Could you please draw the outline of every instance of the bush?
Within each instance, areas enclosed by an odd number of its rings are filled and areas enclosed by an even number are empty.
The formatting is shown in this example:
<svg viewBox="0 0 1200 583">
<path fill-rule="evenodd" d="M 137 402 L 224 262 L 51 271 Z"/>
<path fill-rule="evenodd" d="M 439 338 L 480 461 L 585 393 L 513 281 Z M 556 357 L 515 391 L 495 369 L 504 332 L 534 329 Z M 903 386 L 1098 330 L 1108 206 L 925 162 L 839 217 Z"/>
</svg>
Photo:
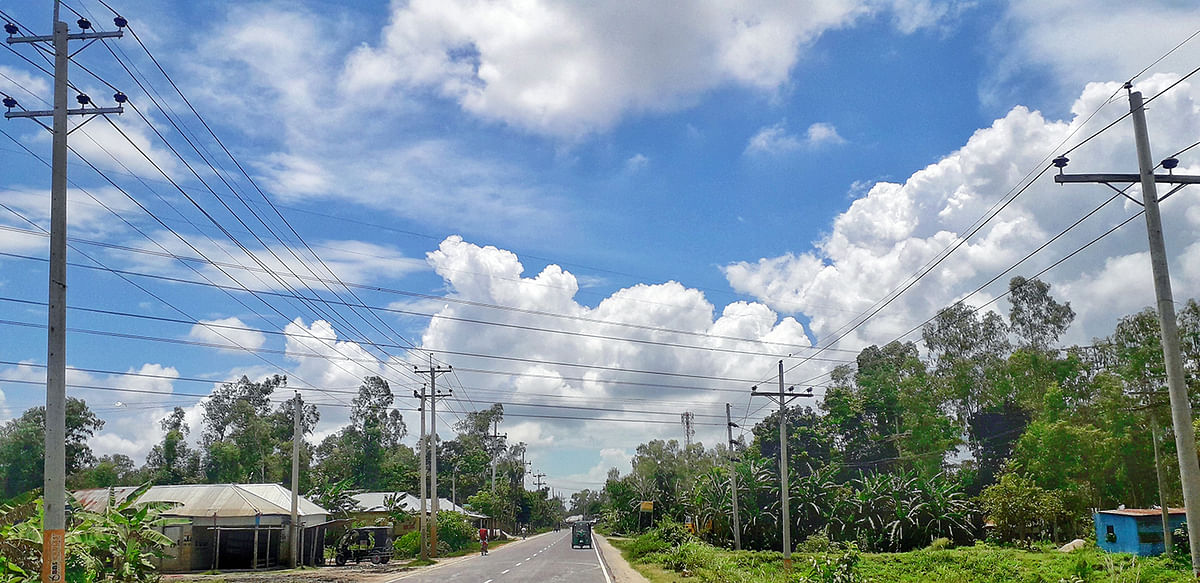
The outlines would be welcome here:
<svg viewBox="0 0 1200 583">
<path fill-rule="evenodd" d="M 689 541 L 695 540 L 695 536 L 687 530 L 685 526 L 677 522 L 661 522 L 649 532 L 655 534 L 672 546 L 678 546 Z"/>
<path fill-rule="evenodd" d="M 471 547 L 477 544 L 477 532 L 461 513 L 450 511 L 439 511 L 438 516 L 439 555 L 443 553 L 441 543 L 446 543 L 451 551 L 460 551 Z"/>
<path fill-rule="evenodd" d="M 813 558 L 810 563 L 806 581 L 825 583 L 855 583 L 860 581 L 856 568 L 860 558 L 860 554 L 857 548 L 852 542 L 836 552 L 831 552 L 819 558 Z"/>
<path fill-rule="evenodd" d="M 630 547 L 631 558 L 638 559 L 654 553 L 663 553 L 697 539 L 683 525 L 675 522 L 663 522 L 644 534 L 635 538 Z"/>
<path fill-rule="evenodd" d="M 928 547 L 929 550 L 937 551 L 949 549 L 952 546 L 952 542 L 948 538 L 942 537 L 936 539 L 932 541 Z"/>
<path fill-rule="evenodd" d="M 419 552 L 419 532 L 414 530 L 403 535 L 394 541 L 393 545 L 397 556 L 400 558 L 412 558 L 417 556 Z"/>
<path fill-rule="evenodd" d="M 796 552 L 803 553 L 821 553 L 830 551 L 834 546 L 826 535 L 820 534 L 815 534 L 809 536 L 796 547 Z"/>
<path fill-rule="evenodd" d="M 650 532 L 634 538 L 630 546 L 630 554 L 632 558 L 639 559 L 649 554 L 656 553 L 670 549 L 672 545 L 664 540 L 656 532 Z"/>
<path fill-rule="evenodd" d="M 709 545 L 696 541 L 688 541 L 658 555 L 664 568 L 678 572 L 693 572 L 712 563 L 715 554 L 715 549 Z"/>
</svg>

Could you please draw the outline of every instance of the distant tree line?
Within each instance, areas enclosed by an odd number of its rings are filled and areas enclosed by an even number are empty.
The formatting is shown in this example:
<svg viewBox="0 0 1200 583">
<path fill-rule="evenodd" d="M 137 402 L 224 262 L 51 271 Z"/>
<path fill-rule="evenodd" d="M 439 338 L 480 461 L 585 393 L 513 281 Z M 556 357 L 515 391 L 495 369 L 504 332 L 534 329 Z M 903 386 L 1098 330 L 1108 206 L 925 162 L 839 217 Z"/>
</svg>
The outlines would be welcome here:
<svg viewBox="0 0 1200 583">
<path fill-rule="evenodd" d="M 995 525 L 991 535 L 1002 540 L 1059 539 L 1085 532 L 1092 508 L 1148 507 L 1159 503 L 1150 424 L 1159 429 L 1168 505 L 1181 505 L 1176 453 L 1170 423 L 1157 315 L 1150 309 L 1121 318 L 1111 335 L 1086 346 L 1062 347 L 1057 342 L 1076 316 L 1068 304 L 1055 301 L 1046 282 L 1017 277 L 1010 280 L 1008 317 L 961 303 L 943 309 L 921 329 L 925 355 L 914 342 L 898 341 L 861 350 L 854 365 L 839 366 L 816 403 L 786 409 L 793 542 L 815 535 L 854 543 L 871 550 L 903 550 L 925 546 L 938 537 L 963 543 L 983 536 L 985 520 Z M 743 546 L 750 548 L 780 548 L 779 412 L 773 412 L 730 450 L 724 446 L 683 448 L 675 441 L 654 440 L 639 447 L 627 475 L 612 469 L 602 490 L 581 492 L 572 498 L 572 510 L 602 515 L 615 531 L 632 532 L 663 520 L 692 521 L 710 542 L 732 546 L 730 471 L 737 472 Z M 1200 394 L 1200 306 L 1191 299 L 1178 312 L 1190 394 Z M 655 501 L 653 514 L 639 513 L 638 501 Z"/>
<path fill-rule="evenodd" d="M 74 489 L 143 484 L 238 483 L 278 483 L 290 486 L 295 401 L 290 399 L 272 405 L 272 396 L 286 387 L 287 377 L 275 375 L 256 382 L 246 377 L 219 386 L 203 404 L 199 439 L 191 440 L 184 408 L 177 407 L 159 422 L 164 435 L 140 466 L 123 454 L 96 456 L 87 442 L 105 425 L 80 398 L 67 399 L 67 457 L 68 487 Z M 402 442 L 409 435 L 388 382 L 380 377 L 367 377 L 350 405 L 350 423 L 314 446 L 305 441 L 301 445 L 299 489 L 337 515 L 351 510 L 350 495 L 360 491 L 419 492 L 419 450 Z M 547 489 L 529 492 L 523 486 L 525 467 L 522 461 L 525 444 L 508 445 L 504 437 L 491 435 L 490 427 L 503 419 L 503 408 L 499 403 L 485 410 L 469 413 L 455 427 L 456 437 L 438 441 L 439 473 L 438 496 L 449 499 L 453 495 L 459 504 L 470 501 L 474 508 L 512 527 L 518 524 L 549 525 L 562 519 L 564 502 L 550 497 Z M 42 487 L 44 459 L 44 407 L 35 407 L 0 427 L 0 502 Z M 321 416 L 316 405 L 306 403 L 300 412 L 302 432 L 310 436 Z M 496 459 L 496 480 L 493 494 L 491 464 Z"/>
</svg>

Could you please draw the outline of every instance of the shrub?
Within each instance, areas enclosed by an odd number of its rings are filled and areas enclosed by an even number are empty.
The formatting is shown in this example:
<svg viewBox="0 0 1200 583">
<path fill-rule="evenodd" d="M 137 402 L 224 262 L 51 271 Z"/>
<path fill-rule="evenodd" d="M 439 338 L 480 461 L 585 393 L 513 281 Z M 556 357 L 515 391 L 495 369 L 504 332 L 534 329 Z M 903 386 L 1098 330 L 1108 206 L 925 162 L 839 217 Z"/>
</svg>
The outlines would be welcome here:
<svg viewBox="0 0 1200 583">
<path fill-rule="evenodd" d="M 928 548 L 930 550 L 936 551 L 945 550 L 951 547 L 952 543 L 949 538 L 941 537 L 936 539 L 931 542 Z"/>
<path fill-rule="evenodd" d="M 663 553 L 689 542 L 696 541 L 695 537 L 681 524 L 673 522 L 662 522 L 644 534 L 635 538 L 630 547 L 630 551 L 632 558 L 638 559 L 654 553 Z"/>
<path fill-rule="evenodd" d="M 650 532 L 634 538 L 630 546 L 630 554 L 632 558 L 639 559 L 649 554 L 656 553 L 670 549 L 672 545 L 664 540 L 655 532 Z"/>
<path fill-rule="evenodd" d="M 419 532 L 414 530 L 407 533 L 395 540 L 393 544 L 396 554 L 400 558 L 412 558 L 418 555 L 419 551 Z"/>
<path fill-rule="evenodd" d="M 810 563 L 809 570 L 805 580 L 822 583 L 855 583 L 860 581 L 856 569 L 860 556 L 858 549 L 853 543 L 849 543 L 846 547 L 836 552 L 829 553 L 819 558 L 813 558 Z"/>
<path fill-rule="evenodd" d="M 830 551 L 834 546 L 826 535 L 820 534 L 815 534 L 809 536 L 796 547 L 796 552 L 807 553 L 821 553 Z"/>
<path fill-rule="evenodd" d="M 677 572 L 694 571 L 713 562 L 715 553 L 714 548 L 709 545 L 694 540 L 686 542 L 667 551 L 659 554 L 663 567 Z"/>
<path fill-rule="evenodd" d="M 677 522 L 662 522 L 649 532 L 655 534 L 672 546 L 678 546 L 689 541 L 695 540 L 695 536 L 689 532 L 685 526 Z"/>
<path fill-rule="evenodd" d="M 476 531 L 461 513 L 450 511 L 439 511 L 438 516 L 438 526 L 439 554 L 442 553 L 441 543 L 445 542 L 449 547 L 449 551 L 459 551 L 474 546 L 476 542 Z"/>
<path fill-rule="evenodd" d="M 1029 477 L 1005 472 L 997 483 L 985 489 L 980 498 L 984 512 L 996 525 L 993 536 L 1001 542 L 1021 542 L 1027 544 L 1029 540 L 1047 537 L 1055 520 L 1063 514 L 1062 501 L 1056 492 L 1044 490 L 1035 484 Z"/>
</svg>

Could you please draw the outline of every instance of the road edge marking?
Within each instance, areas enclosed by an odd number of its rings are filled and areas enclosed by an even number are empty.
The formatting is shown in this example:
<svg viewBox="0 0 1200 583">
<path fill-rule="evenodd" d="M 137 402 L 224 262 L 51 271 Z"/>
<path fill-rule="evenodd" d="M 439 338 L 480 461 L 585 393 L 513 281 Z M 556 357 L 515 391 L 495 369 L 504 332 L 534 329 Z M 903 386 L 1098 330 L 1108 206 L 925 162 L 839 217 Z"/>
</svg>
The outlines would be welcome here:
<svg viewBox="0 0 1200 583">
<path fill-rule="evenodd" d="M 599 548 L 599 544 L 594 541 L 593 548 L 598 558 L 606 583 L 613 583 L 609 573 L 605 562 L 603 557 L 600 552 Z"/>
</svg>

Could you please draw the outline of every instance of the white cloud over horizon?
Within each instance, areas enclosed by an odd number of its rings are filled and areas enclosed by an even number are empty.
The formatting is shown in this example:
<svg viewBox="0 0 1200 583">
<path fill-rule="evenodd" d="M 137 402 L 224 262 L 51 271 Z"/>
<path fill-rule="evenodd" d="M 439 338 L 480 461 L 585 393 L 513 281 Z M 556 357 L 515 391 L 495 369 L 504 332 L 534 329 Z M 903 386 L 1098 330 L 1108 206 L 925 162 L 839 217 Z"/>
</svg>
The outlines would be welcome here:
<svg viewBox="0 0 1200 583">
<path fill-rule="evenodd" d="M 830 232 L 814 243 L 814 249 L 728 264 L 723 268 L 731 286 L 784 313 L 802 313 L 811 317 L 811 327 L 821 343 L 830 341 L 852 313 L 868 313 L 887 291 L 897 289 L 1019 185 L 1024 175 L 1067 147 L 1061 145 L 1121 85 L 1106 83 L 1088 85 L 1074 105 L 1070 120 L 1046 120 L 1040 113 L 1018 106 L 988 128 L 978 130 L 962 147 L 899 183 L 878 182 L 834 219 Z M 1046 174 L 922 282 L 846 339 L 840 346 L 853 349 L 893 339 L 1002 270 L 1111 195 L 1085 185 L 1056 186 Z M 1059 299 L 1070 301 L 1078 316 L 1066 340 L 1081 343 L 1109 334 L 1117 318 L 1151 304 L 1149 278 L 1135 275 L 1149 270 L 1145 262 L 1144 223 L 1137 221 L 1082 255 L 1043 276 Z M 1195 297 L 1200 291 L 1195 265 L 1197 193 L 1180 193 L 1165 203 L 1175 208 L 1164 215 L 1169 240 L 1173 245 L 1173 274 L 1177 298 Z M 1187 81 L 1156 101 L 1150 125 L 1156 143 L 1188 143 L 1200 129 L 1200 93 Z M 1060 242 L 967 302 L 979 306 L 1004 290 L 1010 276 L 1030 276 L 1135 211 L 1131 203 L 1116 202 Z M 1130 130 L 1127 125 L 1115 127 L 1074 154 L 1067 172 L 1106 171 L 1135 166 Z M 1153 96 L 1179 78 L 1167 74 L 1140 81 L 1138 88 Z M 1073 139 L 1078 140 L 1123 111 L 1113 105 Z M 919 341 L 919 333 L 906 338 Z M 1006 311 L 1002 304 L 991 309 Z"/>
</svg>

